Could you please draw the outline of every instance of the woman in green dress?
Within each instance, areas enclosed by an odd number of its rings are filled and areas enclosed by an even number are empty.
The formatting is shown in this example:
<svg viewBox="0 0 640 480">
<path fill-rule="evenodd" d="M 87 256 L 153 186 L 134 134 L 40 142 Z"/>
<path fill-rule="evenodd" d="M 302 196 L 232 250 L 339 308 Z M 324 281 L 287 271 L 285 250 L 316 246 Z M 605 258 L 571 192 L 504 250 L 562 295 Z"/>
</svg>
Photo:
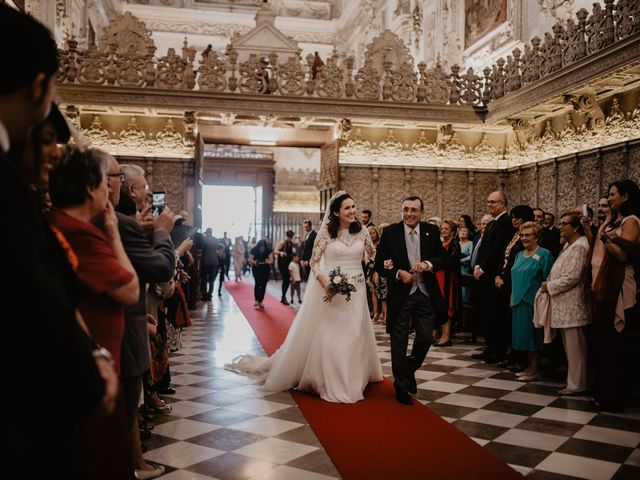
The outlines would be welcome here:
<svg viewBox="0 0 640 480">
<path fill-rule="evenodd" d="M 516 375 L 520 381 L 532 381 L 537 379 L 542 347 L 542 330 L 534 328 L 533 322 L 534 304 L 535 296 L 543 281 L 547 279 L 553 263 L 553 256 L 547 249 L 540 247 L 538 243 L 542 232 L 542 227 L 535 222 L 526 222 L 520 226 L 520 238 L 525 250 L 518 253 L 511 271 L 512 291 L 511 299 L 512 317 L 512 349 L 528 352 L 529 361 L 527 369 Z"/>
</svg>

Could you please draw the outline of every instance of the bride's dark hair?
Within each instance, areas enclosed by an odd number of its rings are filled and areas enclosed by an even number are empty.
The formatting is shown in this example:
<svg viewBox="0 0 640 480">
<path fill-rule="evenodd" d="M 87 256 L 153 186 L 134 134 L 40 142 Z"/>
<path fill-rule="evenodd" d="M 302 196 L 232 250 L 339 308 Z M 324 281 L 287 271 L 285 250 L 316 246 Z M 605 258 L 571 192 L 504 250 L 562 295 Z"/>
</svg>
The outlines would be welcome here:
<svg viewBox="0 0 640 480">
<path fill-rule="evenodd" d="M 327 229 L 331 238 L 337 238 L 340 223 L 338 214 L 344 200 L 353 198 L 348 193 L 344 193 L 336 198 L 330 205 L 330 210 L 329 221 L 327 225 Z M 361 231 L 362 227 L 361 223 L 357 219 L 349 225 L 349 233 L 353 234 Z"/>
</svg>

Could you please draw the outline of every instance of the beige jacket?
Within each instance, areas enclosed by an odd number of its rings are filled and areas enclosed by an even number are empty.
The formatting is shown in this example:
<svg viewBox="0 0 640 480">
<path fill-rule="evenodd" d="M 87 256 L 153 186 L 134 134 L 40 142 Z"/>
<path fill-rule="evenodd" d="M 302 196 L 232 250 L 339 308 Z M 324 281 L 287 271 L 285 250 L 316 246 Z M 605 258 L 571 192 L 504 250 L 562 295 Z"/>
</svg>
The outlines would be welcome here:
<svg viewBox="0 0 640 480">
<path fill-rule="evenodd" d="M 588 259 L 589 245 L 586 237 L 582 236 L 572 244 L 565 246 L 552 268 L 548 279 L 547 286 L 550 296 L 551 318 L 551 328 L 568 328 L 584 326 L 592 322 L 589 307 L 589 300 L 585 295 L 585 283 L 587 279 L 587 269 L 589 265 Z"/>
</svg>

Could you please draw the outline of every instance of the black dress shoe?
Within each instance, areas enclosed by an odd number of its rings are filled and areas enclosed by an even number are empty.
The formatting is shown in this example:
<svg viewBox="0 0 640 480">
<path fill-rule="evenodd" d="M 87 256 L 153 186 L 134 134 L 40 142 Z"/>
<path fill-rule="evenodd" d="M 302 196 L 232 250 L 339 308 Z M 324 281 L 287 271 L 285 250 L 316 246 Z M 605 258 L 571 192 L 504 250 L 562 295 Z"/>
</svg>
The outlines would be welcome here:
<svg viewBox="0 0 640 480">
<path fill-rule="evenodd" d="M 396 399 L 399 403 L 407 405 L 412 405 L 412 399 L 408 392 L 404 390 L 396 390 Z"/>
<path fill-rule="evenodd" d="M 284 305 L 289 305 L 289 303 L 286 299 L 286 298 L 283 297 L 281 300 L 281 303 Z"/>
<path fill-rule="evenodd" d="M 505 360 L 505 357 L 501 357 L 496 355 L 489 355 L 485 358 L 484 359 L 484 363 L 491 364 L 496 364 L 501 362 Z"/>
<path fill-rule="evenodd" d="M 167 387 L 165 388 L 159 388 L 157 391 L 158 394 L 163 395 L 174 395 L 176 392 L 175 388 Z"/>
</svg>

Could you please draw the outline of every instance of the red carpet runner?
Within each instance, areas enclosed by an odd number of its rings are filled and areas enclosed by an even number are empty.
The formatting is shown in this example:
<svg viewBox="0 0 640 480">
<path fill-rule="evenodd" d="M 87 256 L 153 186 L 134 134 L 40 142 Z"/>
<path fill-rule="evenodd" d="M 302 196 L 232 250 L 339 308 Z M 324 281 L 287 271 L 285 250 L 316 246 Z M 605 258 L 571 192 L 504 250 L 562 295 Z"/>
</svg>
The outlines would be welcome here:
<svg viewBox="0 0 640 480">
<path fill-rule="evenodd" d="M 345 480 L 398 479 L 453 479 L 501 480 L 522 478 L 520 474 L 420 403 L 414 400 L 414 406 L 405 406 L 396 402 L 393 387 L 389 379 L 370 385 L 365 392 L 365 400 L 354 404 L 337 404 L 324 401 L 314 396 L 292 391 L 294 399 L 341 475 Z M 231 293 L 268 355 L 272 354 L 283 343 L 295 313 L 268 294 L 265 298 L 265 310 L 254 310 L 253 285 L 246 283 L 227 282 L 224 287 Z"/>
</svg>

